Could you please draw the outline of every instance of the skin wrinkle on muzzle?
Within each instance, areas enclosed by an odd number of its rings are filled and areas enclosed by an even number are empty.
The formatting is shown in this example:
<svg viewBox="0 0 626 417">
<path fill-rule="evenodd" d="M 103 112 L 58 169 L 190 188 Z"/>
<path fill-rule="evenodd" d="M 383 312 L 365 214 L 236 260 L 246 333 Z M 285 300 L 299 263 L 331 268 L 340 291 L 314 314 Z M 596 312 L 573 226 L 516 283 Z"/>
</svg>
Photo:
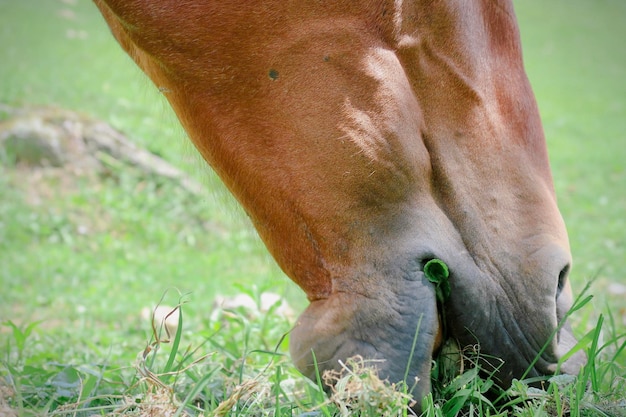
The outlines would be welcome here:
<svg viewBox="0 0 626 417">
<path fill-rule="evenodd" d="M 501 378 L 503 385 L 508 384 L 513 377 L 518 377 L 527 370 L 527 366 L 535 360 L 537 353 L 546 348 L 527 376 L 536 376 L 548 374 L 554 372 L 559 356 L 565 353 L 562 346 L 557 344 L 557 338 L 568 341 L 571 347 L 573 338 L 566 327 L 555 334 L 553 339 L 549 339 L 557 327 L 556 302 L 551 300 L 552 307 L 547 307 L 542 303 L 538 306 L 527 305 L 524 309 L 520 305 L 510 306 L 511 301 L 519 302 L 519 297 L 504 296 L 504 304 L 496 299 L 482 297 L 483 303 L 489 309 L 477 310 L 482 315 L 468 314 L 469 307 L 463 307 L 457 308 L 457 315 L 451 318 L 451 327 L 455 328 L 454 321 L 469 324 L 462 329 L 457 326 L 455 332 L 464 345 L 471 345 L 480 341 L 482 346 L 480 350 L 502 359 L 510 365 L 519 361 L 520 365 L 514 365 L 510 371 Z M 482 337 L 470 329 L 486 329 L 482 334 L 490 334 L 494 339 Z M 579 352 L 574 359 L 574 363 L 584 362 L 584 358 Z M 574 371 L 580 365 L 568 366 L 566 362 L 564 369 Z M 525 313 L 518 318 L 510 312 L 521 311 Z M 455 276 L 451 273 L 451 283 L 454 288 Z M 452 305 L 458 306 L 463 303 L 453 301 Z M 530 319 L 532 316 L 543 320 L 538 321 Z M 452 294 L 460 292 L 453 288 Z M 495 293 L 484 293 L 487 297 Z M 497 359 L 494 366 L 498 366 Z"/>
<path fill-rule="evenodd" d="M 291 345 L 292 358 L 305 375 L 314 378 L 315 368 L 308 351 L 298 354 L 303 351 L 296 341 L 304 341 L 304 346 L 312 345 L 317 357 L 321 351 L 324 357 L 328 357 L 327 349 L 334 346 L 333 357 L 343 357 L 344 351 L 357 351 L 366 358 L 375 359 L 387 359 L 382 363 L 375 364 L 386 372 L 403 375 L 407 369 L 410 380 L 416 376 L 423 378 L 423 371 L 418 369 L 429 363 L 433 347 L 422 349 L 418 344 L 415 355 L 418 359 L 407 365 L 406 360 L 410 356 L 412 344 L 417 328 L 417 323 L 421 321 L 422 325 L 418 331 L 427 343 L 432 343 L 435 337 L 435 328 L 428 330 L 428 322 L 437 324 L 436 309 L 433 302 L 434 297 L 424 297 L 423 291 L 408 291 L 403 295 L 395 298 L 397 304 L 388 309 L 389 305 L 385 300 L 390 297 L 368 297 L 359 303 L 350 302 L 350 305 L 359 305 L 366 314 L 356 310 L 349 320 L 326 320 L 324 316 L 311 316 L 307 312 L 320 302 L 313 303 L 301 316 L 301 323 L 294 329 L 296 342 Z M 336 334 L 328 329 L 312 332 L 317 335 L 314 341 L 308 340 L 310 332 L 305 335 L 297 334 L 300 328 L 305 329 L 309 328 L 306 321 L 313 317 L 316 327 L 323 323 L 353 323 L 347 329 L 341 328 Z M 414 306 L 418 295 L 432 303 L 431 307 L 417 312 Z M 415 285 L 425 285 L 422 276 L 419 281 L 408 279 L 404 282 Z M 336 295 L 343 297 L 363 297 L 355 294 L 343 293 Z M 388 357 L 391 351 L 396 351 L 397 357 Z M 426 316 L 425 311 L 430 311 L 430 320 Z M 325 311 L 332 311 L 332 308 L 321 308 Z M 332 298 L 324 302 L 333 303 Z M 376 307 L 363 308 L 363 305 Z M 414 293 L 414 298 L 407 294 Z M 379 313 L 371 314 L 373 310 Z M 427 379 L 423 384 L 429 384 Z M 414 319 L 407 319 L 413 315 Z"/>
</svg>

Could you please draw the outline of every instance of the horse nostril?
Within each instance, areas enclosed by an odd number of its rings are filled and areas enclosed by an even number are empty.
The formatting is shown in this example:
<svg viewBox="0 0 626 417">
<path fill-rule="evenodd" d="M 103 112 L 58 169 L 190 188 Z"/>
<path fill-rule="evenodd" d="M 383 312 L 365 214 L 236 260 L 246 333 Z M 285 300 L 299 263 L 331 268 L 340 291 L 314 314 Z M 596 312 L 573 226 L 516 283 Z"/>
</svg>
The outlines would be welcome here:
<svg viewBox="0 0 626 417">
<path fill-rule="evenodd" d="M 570 269 L 570 265 L 569 263 L 560 271 L 558 279 L 556 295 L 557 299 L 561 293 L 562 289 L 563 289 L 568 278 L 569 273 Z"/>
</svg>

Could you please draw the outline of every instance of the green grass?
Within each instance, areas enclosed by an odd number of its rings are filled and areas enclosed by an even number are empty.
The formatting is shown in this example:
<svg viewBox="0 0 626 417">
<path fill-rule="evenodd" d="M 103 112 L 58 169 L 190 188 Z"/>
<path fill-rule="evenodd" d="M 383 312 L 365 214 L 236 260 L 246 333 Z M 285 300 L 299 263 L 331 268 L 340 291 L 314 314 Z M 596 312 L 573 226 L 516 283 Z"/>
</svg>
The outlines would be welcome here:
<svg viewBox="0 0 626 417">
<path fill-rule="evenodd" d="M 617 0 L 596 2 L 576 1 L 555 1 L 543 3 L 516 1 L 516 8 L 521 24 L 522 37 L 525 48 L 525 63 L 539 104 L 548 143 L 560 207 L 568 227 L 574 259 L 573 282 L 580 289 L 586 280 L 597 277 L 597 293 L 601 294 L 609 282 L 625 282 L 626 263 L 626 137 L 626 56 L 621 40 L 626 37 L 626 28 L 622 23 L 626 17 L 626 3 Z M 618 298 L 608 298 L 619 307 Z"/>
<path fill-rule="evenodd" d="M 343 403 L 329 405 L 316 388 L 299 378 L 285 354 L 286 341 L 274 352 L 289 324 L 278 316 L 258 317 L 242 311 L 210 318 L 214 295 L 268 289 L 284 294 L 297 310 L 304 308 L 304 297 L 275 266 L 242 213 L 210 171 L 198 159 L 163 99 L 114 41 L 90 1 L 0 0 L 0 102 L 13 106 L 48 105 L 74 109 L 107 121 L 136 141 L 206 184 L 206 196 L 191 196 L 169 182 L 124 169 L 105 179 L 76 178 L 70 187 L 60 178 L 46 178 L 38 189 L 54 196 L 34 205 L 33 187 L 12 166 L 0 165 L 0 373 L 1 378 L 19 388 L 11 403 L 25 415 L 41 415 L 84 399 L 80 406 L 110 412 L 127 400 L 119 395 L 138 395 L 147 402 L 160 392 L 150 378 L 141 382 L 133 365 L 151 336 L 150 326 L 140 315 L 141 308 L 155 305 L 165 293 L 165 304 L 176 305 L 184 293 L 182 337 L 174 362 L 169 361 L 169 343 L 147 356 L 147 365 L 153 372 L 180 371 L 173 376 L 161 375 L 156 378 L 174 389 L 178 402 L 188 409 L 212 409 L 235 393 L 238 383 L 258 381 L 242 385 L 239 407 L 228 415 L 294 415 L 318 405 L 312 415 L 325 416 L 340 412 Z M 489 377 L 470 374 L 445 382 L 435 394 L 430 415 L 449 415 L 459 407 L 474 415 L 497 415 L 505 404 L 518 415 L 566 415 L 571 404 L 591 415 L 589 404 L 603 404 L 602 394 L 622 395 L 626 354 L 623 348 L 626 313 L 622 296 L 606 291 L 611 283 L 626 285 L 626 196 L 626 55 L 621 43 L 626 37 L 626 3 L 619 1 L 516 1 L 525 50 L 525 61 L 542 113 L 560 207 L 568 226 L 575 263 L 571 279 L 577 293 L 593 278 L 593 301 L 573 314 L 575 328 L 594 362 L 578 380 L 547 382 L 541 390 L 519 383 L 513 387 L 519 397 L 506 397 L 496 406 L 485 390 L 491 385 Z M 371 379 L 366 370 L 356 370 L 357 379 Z M 191 363 L 205 354 L 211 355 L 196 365 Z M 191 392 L 198 403 L 184 402 Z M 187 356 L 187 345 L 198 350 Z M 402 400 L 395 410 L 402 415 Z"/>
</svg>

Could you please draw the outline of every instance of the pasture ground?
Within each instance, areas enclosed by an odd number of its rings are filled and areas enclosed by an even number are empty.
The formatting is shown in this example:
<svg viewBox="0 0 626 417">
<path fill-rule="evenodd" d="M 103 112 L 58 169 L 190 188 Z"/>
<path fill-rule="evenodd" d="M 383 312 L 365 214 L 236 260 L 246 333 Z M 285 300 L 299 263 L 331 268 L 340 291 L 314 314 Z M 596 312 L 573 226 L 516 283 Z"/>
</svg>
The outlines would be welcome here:
<svg viewBox="0 0 626 417">
<path fill-rule="evenodd" d="M 207 192 L 199 196 L 185 193 L 176 184 L 135 171 L 113 167 L 108 177 L 42 175 L 36 178 L 11 164 L 10 158 L 0 158 L 0 407 L 1 416 L 7 401 L 18 415 L 72 414 L 70 405 L 80 400 L 96 414 L 118 410 L 142 416 L 142 404 L 156 403 L 165 390 L 159 383 L 139 383 L 136 363 L 148 382 L 153 380 L 147 369 L 160 373 L 191 365 L 191 358 L 210 357 L 180 374 L 156 378 L 166 386 L 175 386 L 181 402 L 197 388 L 204 402 L 190 405 L 209 410 L 238 392 L 243 405 L 226 415 L 245 415 L 246 403 L 261 415 L 294 415 L 324 401 L 314 388 L 298 378 L 285 357 L 286 343 L 280 336 L 289 329 L 289 320 L 278 315 L 262 315 L 252 309 L 230 313 L 212 309 L 215 296 L 247 292 L 254 298 L 267 289 L 283 295 L 296 310 L 303 309 L 305 298 L 277 269 L 243 214 L 211 172 L 198 159 L 163 98 L 115 44 L 90 0 L 0 0 L 0 102 L 10 106 L 52 106 L 76 110 L 111 123 L 140 145 L 177 166 L 205 185 Z M 565 1 L 520 0 L 515 2 L 524 44 L 526 65 L 542 114 L 561 211 L 568 226 L 575 265 L 571 276 L 575 291 L 581 291 L 589 280 L 594 300 L 572 316 L 577 335 L 586 335 L 604 317 L 603 331 L 597 334 L 599 345 L 626 331 L 626 100 L 626 24 L 626 3 L 619 0 Z M 180 347 L 162 346 L 155 356 L 143 353 L 152 331 L 141 310 L 156 305 L 164 294 L 168 306 L 184 300 Z M 625 384 L 626 351 L 615 357 L 597 357 Z M 553 400 L 550 407 L 521 409 L 520 415 L 560 414 Z M 608 395 L 614 377 L 597 389 Z M 319 408 L 315 415 L 325 415 L 339 409 Z M 247 395 L 254 384 L 264 395 Z M 275 361 L 271 371 L 261 372 L 270 360 Z M 298 401 L 290 396 L 292 391 L 304 393 Z M 480 379 L 470 383 L 481 393 Z M 0 106 L 0 123 L 8 114 Z M 613 412 L 625 404 L 616 400 Z M 169 351 L 179 352 L 171 362 Z M 196 350 L 186 356 L 187 345 Z M 457 386 L 461 393 L 469 384 Z"/>
</svg>

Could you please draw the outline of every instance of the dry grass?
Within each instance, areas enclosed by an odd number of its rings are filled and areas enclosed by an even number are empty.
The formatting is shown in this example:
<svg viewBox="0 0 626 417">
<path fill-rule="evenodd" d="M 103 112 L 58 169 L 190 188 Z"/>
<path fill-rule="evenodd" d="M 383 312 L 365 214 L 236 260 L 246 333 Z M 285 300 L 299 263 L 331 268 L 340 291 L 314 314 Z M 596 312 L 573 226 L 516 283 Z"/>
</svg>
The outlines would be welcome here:
<svg viewBox="0 0 626 417">
<path fill-rule="evenodd" d="M 10 399 L 14 397 L 15 393 L 13 389 L 5 384 L 1 378 L 0 381 L 0 417 L 18 417 L 18 411 L 12 408 L 9 404 Z"/>
<path fill-rule="evenodd" d="M 358 415 L 399 416 L 410 415 L 415 415 L 411 407 L 416 406 L 416 402 L 409 393 L 405 384 L 393 384 L 379 378 L 376 369 L 376 360 L 366 360 L 360 356 L 356 356 L 349 359 L 344 363 L 340 361 L 341 371 L 334 370 L 326 371 L 323 376 L 324 383 L 331 387 L 330 402 L 338 407 L 341 416 L 346 417 Z M 416 377 L 415 383 L 419 382 Z"/>
</svg>

